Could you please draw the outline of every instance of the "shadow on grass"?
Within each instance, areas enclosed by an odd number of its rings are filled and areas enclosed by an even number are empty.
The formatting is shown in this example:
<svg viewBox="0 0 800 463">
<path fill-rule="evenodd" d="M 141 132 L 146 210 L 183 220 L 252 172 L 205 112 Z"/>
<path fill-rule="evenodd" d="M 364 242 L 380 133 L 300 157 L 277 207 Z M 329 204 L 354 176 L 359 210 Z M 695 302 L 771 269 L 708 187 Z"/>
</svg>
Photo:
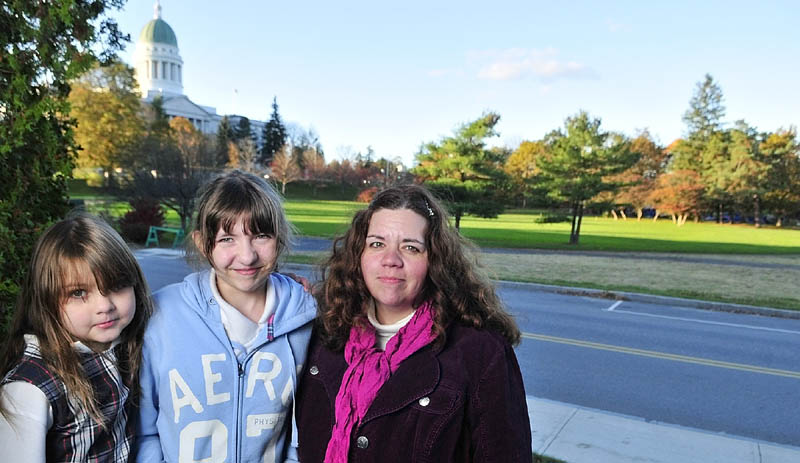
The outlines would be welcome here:
<svg viewBox="0 0 800 463">
<path fill-rule="evenodd" d="M 666 239 L 644 238 L 625 236 L 581 235 L 579 245 L 568 245 L 569 233 L 562 233 L 530 230 L 530 231 L 502 230 L 502 240 L 495 238 L 499 235 L 497 229 L 483 228 L 470 228 L 463 230 L 464 235 L 482 247 L 491 247 L 548 249 L 584 251 L 660 252 L 738 254 L 791 254 L 800 253 L 800 243 L 796 246 L 782 246 L 766 244 L 725 243 L 701 241 L 678 241 Z"/>
</svg>

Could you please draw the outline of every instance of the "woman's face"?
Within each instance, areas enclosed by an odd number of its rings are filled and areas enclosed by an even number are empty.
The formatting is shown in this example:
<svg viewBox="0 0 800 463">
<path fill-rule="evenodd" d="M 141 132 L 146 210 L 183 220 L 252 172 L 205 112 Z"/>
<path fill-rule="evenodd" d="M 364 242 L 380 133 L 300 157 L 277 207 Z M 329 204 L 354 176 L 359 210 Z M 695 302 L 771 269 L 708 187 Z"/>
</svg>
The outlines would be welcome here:
<svg viewBox="0 0 800 463">
<path fill-rule="evenodd" d="M 367 287 L 376 304 L 378 321 L 383 324 L 391 324 L 414 312 L 413 302 L 422 290 L 426 279 L 428 267 L 428 247 L 425 238 L 427 223 L 425 218 L 409 209 L 380 209 L 373 213 L 365 240 L 365 246 L 361 258 L 361 271 Z"/>
</svg>

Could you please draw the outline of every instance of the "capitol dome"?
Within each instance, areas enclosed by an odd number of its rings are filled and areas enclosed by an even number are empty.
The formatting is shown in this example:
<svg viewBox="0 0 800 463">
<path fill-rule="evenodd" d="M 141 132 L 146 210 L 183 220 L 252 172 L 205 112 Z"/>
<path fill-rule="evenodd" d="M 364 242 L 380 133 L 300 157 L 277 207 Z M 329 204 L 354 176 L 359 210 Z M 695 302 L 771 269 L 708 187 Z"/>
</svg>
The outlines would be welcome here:
<svg viewBox="0 0 800 463">
<path fill-rule="evenodd" d="M 139 42 L 159 43 L 170 45 L 174 47 L 178 47 L 176 35 L 167 22 L 159 18 L 155 18 L 147 23 L 142 30 L 139 38 Z"/>
<path fill-rule="evenodd" d="M 183 95 L 182 79 L 183 75 L 183 61 L 179 52 L 177 38 L 171 26 L 161 18 L 161 3 L 157 1 L 154 7 L 154 17 L 143 27 L 136 45 L 136 49 L 134 57 L 134 66 L 142 97 L 149 100 L 156 95 L 172 96 Z"/>
</svg>

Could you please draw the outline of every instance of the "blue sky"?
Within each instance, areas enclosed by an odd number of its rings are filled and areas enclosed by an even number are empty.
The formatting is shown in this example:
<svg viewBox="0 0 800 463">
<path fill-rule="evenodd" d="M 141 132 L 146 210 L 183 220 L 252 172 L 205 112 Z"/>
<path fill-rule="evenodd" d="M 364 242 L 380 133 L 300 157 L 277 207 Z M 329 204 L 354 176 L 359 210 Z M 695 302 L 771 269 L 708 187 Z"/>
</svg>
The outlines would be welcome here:
<svg viewBox="0 0 800 463">
<path fill-rule="evenodd" d="M 645 127 L 664 145 L 685 133 L 682 119 L 696 84 L 709 72 L 723 89 L 728 123 L 742 118 L 760 130 L 772 131 L 800 123 L 800 4 L 794 1 L 502 1 L 320 1 L 298 2 L 256 1 L 162 0 L 162 18 L 174 28 L 184 65 L 184 93 L 197 103 L 216 107 L 220 114 L 235 113 L 266 121 L 275 95 L 284 120 L 316 129 L 329 160 L 371 145 L 378 156 L 401 159 L 410 167 L 421 143 L 446 137 L 460 124 L 477 118 L 488 109 L 502 115 L 493 144 L 515 146 L 523 140 L 538 140 L 582 109 L 602 119 L 604 128 L 632 135 Z M 122 11 L 112 14 L 133 40 L 121 56 L 130 63 L 140 29 L 153 17 L 153 0 L 129 0 Z"/>
</svg>

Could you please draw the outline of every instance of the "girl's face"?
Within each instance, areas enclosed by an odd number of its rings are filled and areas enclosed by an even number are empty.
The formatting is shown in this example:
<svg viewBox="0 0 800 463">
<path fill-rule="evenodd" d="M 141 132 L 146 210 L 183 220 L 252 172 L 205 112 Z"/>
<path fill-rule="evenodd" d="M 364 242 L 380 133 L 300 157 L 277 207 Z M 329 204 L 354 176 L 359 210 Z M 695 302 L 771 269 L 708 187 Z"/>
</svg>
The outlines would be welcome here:
<svg viewBox="0 0 800 463">
<path fill-rule="evenodd" d="M 66 298 L 61 307 L 61 313 L 67 329 L 70 334 L 93 350 L 100 352 L 108 349 L 113 341 L 119 338 L 122 332 L 130 323 L 135 315 L 136 303 L 134 288 L 130 286 L 109 290 L 107 294 L 101 294 L 94 277 L 88 266 L 84 264 L 77 267 L 65 290 Z"/>
<path fill-rule="evenodd" d="M 384 324 L 389 324 L 399 321 L 414 310 L 413 303 L 422 290 L 427 276 L 428 266 L 428 248 L 425 239 L 427 220 L 412 210 L 406 209 L 380 209 L 372 214 L 367 234 L 364 251 L 361 256 L 361 271 L 366 285 L 376 304 L 378 321 Z"/>
<path fill-rule="evenodd" d="M 221 296 L 229 303 L 235 307 L 246 305 L 255 301 L 260 301 L 264 299 L 266 286 L 270 274 L 275 267 L 277 256 L 277 241 L 274 236 L 263 233 L 252 233 L 245 230 L 244 221 L 241 217 L 236 221 L 229 234 L 223 229 L 218 230 L 214 246 L 209 259 L 216 273 L 216 283 Z"/>
</svg>

